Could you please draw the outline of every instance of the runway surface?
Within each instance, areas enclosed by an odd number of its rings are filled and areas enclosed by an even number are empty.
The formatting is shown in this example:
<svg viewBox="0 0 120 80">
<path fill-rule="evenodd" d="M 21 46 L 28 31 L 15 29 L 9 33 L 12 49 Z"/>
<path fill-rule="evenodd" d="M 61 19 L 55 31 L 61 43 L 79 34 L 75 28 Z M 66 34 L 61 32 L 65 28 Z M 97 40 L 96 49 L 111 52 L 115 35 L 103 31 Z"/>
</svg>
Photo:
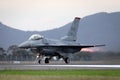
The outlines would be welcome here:
<svg viewBox="0 0 120 80">
<path fill-rule="evenodd" d="M 8 69 L 13 70 L 56 70 L 69 69 L 120 69 L 120 65 L 26 65 L 12 64 L 3 64 L 5 65 L 0 65 L 0 70 L 5 70 L 7 69 L 10 70 Z"/>
</svg>

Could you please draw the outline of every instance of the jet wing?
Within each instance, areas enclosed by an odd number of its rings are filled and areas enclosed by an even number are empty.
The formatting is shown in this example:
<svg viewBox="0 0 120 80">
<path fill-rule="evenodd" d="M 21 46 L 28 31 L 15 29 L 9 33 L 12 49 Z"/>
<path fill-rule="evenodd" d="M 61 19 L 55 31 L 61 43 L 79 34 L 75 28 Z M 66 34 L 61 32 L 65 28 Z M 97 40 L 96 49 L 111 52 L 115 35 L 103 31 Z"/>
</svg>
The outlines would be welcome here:
<svg viewBox="0 0 120 80">
<path fill-rule="evenodd" d="M 47 47 L 52 47 L 61 48 L 59 47 L 63 48 L 61 47 L 66 48 L 82 48 L 80 49 L 84 48 L 97 47 L 106 46 L 104 45 L 36 45 L 38 46 L 34 46 L 39 48 L 42 47 L 40 48 Z"/>
<path fill-rule="evenodd" d="M 18 46 L 21 48 L 75 48 L 73 49 L 77 48 L 81 48 L 80 49 L 84 48 L 95 47 L 106 46 L 104 45 L 79 45 L 81 44 L 77 45 L 65 44 L 32 44 L 32 45 L 26 42 L 23 43 Z"/>
</svg>

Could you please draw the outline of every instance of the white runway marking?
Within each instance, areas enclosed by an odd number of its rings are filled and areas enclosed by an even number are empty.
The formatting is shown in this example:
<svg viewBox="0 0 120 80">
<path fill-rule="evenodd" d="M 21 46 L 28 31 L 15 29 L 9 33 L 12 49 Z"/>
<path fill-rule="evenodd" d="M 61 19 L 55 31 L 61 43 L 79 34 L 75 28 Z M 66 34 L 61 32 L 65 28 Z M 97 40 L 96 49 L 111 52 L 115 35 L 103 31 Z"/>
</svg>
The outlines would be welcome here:
<svg viewBox="0 0 120 80">
<path fill-rule="evenodd" d="M 13 64 L 15 65 L 9 64 L 7 65 L 0 65 L 0 70 L 8 69 L 17 70 L 55 70 L 58 69 L 56 70 L 69 69 L 120 69 L 120 65 L 21 65 Z"/>
<path fill-rule="evenodd" d="M 31 66 L 36 67 L 34 66 L 43 67 L 79 67 L 77 68 L 82 67 L 84 67 L 91 68 L 89 67 L 93 68 L 91 67 L 100 68 L 120 68 L 120 65 L 22 65 L 25 66 Z"/>
</svg>

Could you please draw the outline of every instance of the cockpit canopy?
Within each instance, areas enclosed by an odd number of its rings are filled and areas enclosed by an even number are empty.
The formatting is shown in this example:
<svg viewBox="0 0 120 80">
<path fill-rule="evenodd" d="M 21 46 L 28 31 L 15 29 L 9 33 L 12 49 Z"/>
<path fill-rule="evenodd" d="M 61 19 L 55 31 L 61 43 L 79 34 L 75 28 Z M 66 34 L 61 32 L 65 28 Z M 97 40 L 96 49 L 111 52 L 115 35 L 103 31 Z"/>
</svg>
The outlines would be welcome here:
<svg viewBox="0 0 120 80">
<path fill-rule="evenodd" d="M 38 34 L 35 34 L 31 36 L 28 40 L 39 40 L 45 38 L 43 36 Z"/>
</svg>

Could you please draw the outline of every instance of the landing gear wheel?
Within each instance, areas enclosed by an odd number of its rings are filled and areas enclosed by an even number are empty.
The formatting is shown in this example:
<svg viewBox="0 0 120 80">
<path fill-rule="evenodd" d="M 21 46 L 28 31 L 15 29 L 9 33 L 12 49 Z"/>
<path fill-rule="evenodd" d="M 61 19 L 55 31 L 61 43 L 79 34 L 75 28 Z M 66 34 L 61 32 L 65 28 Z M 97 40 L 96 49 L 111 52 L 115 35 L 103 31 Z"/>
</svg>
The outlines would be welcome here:
<svg viewBox="0 0 120 80">
<path fill-rule="evenodd" d="M 38 60 L 38 63 L 41 64 L 41 60 Z"/>
<path fill-rule="evenodd" d="M 46 64 L 50 63 L 49 62 L 49 58 L 46 58 L 45 61 Z"/>
<path fill-rule="evenodd" d="M 70 62 L 69 56 L 68 58 L 67 56 L 64 60 L 66 64 L 69 64 Z"/>
</svg>

